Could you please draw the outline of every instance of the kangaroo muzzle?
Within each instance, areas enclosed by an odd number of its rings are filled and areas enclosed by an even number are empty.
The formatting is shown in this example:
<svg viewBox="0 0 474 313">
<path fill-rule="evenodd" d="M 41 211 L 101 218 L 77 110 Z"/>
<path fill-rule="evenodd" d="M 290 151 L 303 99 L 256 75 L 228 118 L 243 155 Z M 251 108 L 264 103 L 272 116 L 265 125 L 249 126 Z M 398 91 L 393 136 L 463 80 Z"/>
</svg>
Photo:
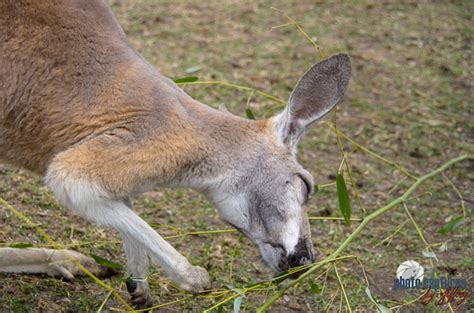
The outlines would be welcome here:
<svg viewBox="0 0 474 313">
<path fill-rule="evenodd" d="M 289 269 L 313 263 L 315 259 L 315 255 L 311 239 L 307 238 L 300 238 L 294 250 L 294 252 L 285 257 L 280 260 L 279 268 L 282 270 L 289 270 Z M 294 279 L 306 271 L 307 270 L 301 270 L 290 276 Z"/>
</svg>

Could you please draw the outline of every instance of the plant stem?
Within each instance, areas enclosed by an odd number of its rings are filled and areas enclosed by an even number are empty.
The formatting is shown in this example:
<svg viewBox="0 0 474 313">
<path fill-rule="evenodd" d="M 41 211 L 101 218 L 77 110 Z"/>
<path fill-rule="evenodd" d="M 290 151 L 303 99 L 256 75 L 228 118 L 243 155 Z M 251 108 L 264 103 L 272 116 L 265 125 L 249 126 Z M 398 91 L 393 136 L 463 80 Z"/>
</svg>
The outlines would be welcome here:
<svg viewBox="0 0 474 313">
<path fill-rule="evenodd" d="M 321 48 L 307 33 L 299 24 L 299 23 L 283 11 L 273 7 L 270 8 L 281 13 L 283 13 L 288 20 L 297 27 L 297 28 L 316 49 L 319 53 L 321 58 L 325 58 L 325 56 Z M 288 23 L 286 24 L 277 26 L 277 27 L 274 28 L 282 27 L 288 25 Z"/>
<path fill-rule="evenodd" d="M 338 272 L 337 267 L 335 263 L 333 263 L 334 270 L 340 286 L 342 294 L 343 294 L 346 304 L 347 308 L 349 313 L 352 313 L 352 311 L 349 300 L 340 276 Z"/>
<path fill-rule="evenodd" d="M 202 231 L 198 231 L 188 232 L 176 235 L 172 235 L 164 237 L 164 239 L 169 239 L 183 237 L 191 235 L 198 235 L 217 234 L 226 233 L 237 232 L 237 230 L 235 229 L 225 229 L 221 230 L 216 230 Z"/>
<path fill-rule="evenodd" d="M 337 129 L 337 123 L 336 125 L 337 117 L 336 112 L 334 109 L 333 118 L 333 129 L 336 135 L 337 142 L 347 171 L 354 194 L 355 197 L 362 212 L 363 216 L 365 216 L 366 212 L 365 208 L 364 208 L 360 199 L 356 185 L 352 176 L 352 172 L 350 167 L 349 164 L 348 159 L 344 151 L 344 148 L 341 141 L 339 133 Z M 340 172 L 341 168 L 340 166 L 339 170 Z"/>
<path fill-rule="evenodd" d="M 342 137 L 351 142 L 352 144 L 368 154 L 388 164 L 393 166 L 398 169 L 404 174 L 409 177 L 415 180 L 419 178 L 408 172 L 405 168 L 400 165 L 381 156 L 356 142 L 352 139 L 343 133 L 341 132 L 336 128 L 335 129 L 333 124 L 329 122 L 323 122 L 325 123 L 329 126 L 337 133 Z"/>
<path fill-rule="evenodd" d="M 346 220 L 342 217 L 311 217 L 311 216 L 307 218 L 310 220 L 334 220 L 338 221 L 339 220 L 343 221 Z M 359 222 L 363 220 L 362 218 L 351 218 L 350 221 L 354 221 Z"/>
<path fill-rule="evenodd" d="M 443 176 L 445 179 L 450 185 L 458 196 L 460 200 L 460 205 L 463 212 L 463 216 L 466 217 L 466 210 L 464 201 L 463 197 L 461 193 L 454 183 L 445 175 L 443 173 Z"/>
</svg>

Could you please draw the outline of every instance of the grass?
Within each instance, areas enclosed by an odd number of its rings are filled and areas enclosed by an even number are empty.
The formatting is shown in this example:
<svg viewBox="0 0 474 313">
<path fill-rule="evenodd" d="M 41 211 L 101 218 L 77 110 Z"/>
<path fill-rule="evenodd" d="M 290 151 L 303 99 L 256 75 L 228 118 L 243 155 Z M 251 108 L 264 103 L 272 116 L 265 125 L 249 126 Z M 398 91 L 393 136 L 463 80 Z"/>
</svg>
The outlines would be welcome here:
<svg viewBox="0 0 474 313">
<path fill-rule="evenodd" d="M 203 2 L 142 1 L 110 1 L 113 9 L 133 45 L 166 76 L 176 78 L 193 75 L 201 81 L 221 81 L 254 88 L 281 99 L 286 99 L 297 80 L 308 67 L 320 59 L 319 51 L 292 25 L 271 29 L 289 22 L 285 15 L 270 8 L 276 7 L 295 19 L 316 41 L 326 55 L 344 51 L 352 57 L 353 71 L 349 89 L 337 115 L 338 130 L 368 149 L 400 165 L 415 176 L 422 176 L 453 157 L 474 152 L 472 21 L 473 3 L 466 1 L 404 4 L 369 1 L 322 2 L 302 1 L 293 2 L 245 1 Z M 430 260 L 422 256 L 425 245 L 402 206 L 398 206 L 373 223 L 347 247 L 345 254 L 358 256 L 337 262 L 337 275 L 332 265 L 315 272 L 310 279 L 288 290 L 271 311 L 334 311 L 347 309 L 339 277 L 353 311 L 376 310 L 365 291 L 367 277 L 373 297 L 388 308 L 416 299 L 417 293 L 392 293 L 391 288 L 397 265 L 411 258 L 430 268 Z M 441 175 L 422 186 L 405 204 L 428 242 L 436 249 L 445 242 L 448 248 L 445 252 L 436 251 L 438 273 L 445 275 L 449 271 L 472 282 L 473 273 L 472 214 L 474 199 L 473 162 L 462 162 L 445 173 L 458 189 L 465 201 L 467 219 L 458 229 L 446 235 L 436 233 L 439 228 L 463 213 L 458 194 Z M 26 215 L 61 245 L 72 245 L 85 254 L 96 254 L 116 262 L 125 263 L 116 232 L 96 228 L 59 206 L 38 177 L 6 165 L 0 165 L 0 196 Z M 273 274 L 260 263 L 258 251 L 237 232 L 207 235 L 187 235 L 168 240 L 194 264 L 206 267 L 211 274 L 214 288 L 241 289 L 256 282 L 270 279 Z M 71 282 L 42 277 L 0 274 L 0 311 L 94 311 L 100 307 L 108 292 L 85 277 Z M 133 200 L 136 210 L 165 236 L 197 231 L 226 229 L 213 208 L 200 194 L 187 190 L 157 189 Z M 369 214 L 401 195 L 412 183 L 400 170 L 373 158 L 342 138 L 342 142 L 362 204 Z M 312 128 L 300 144 L 298 158 L 322 186 L 333 183 L 341 162 L 340 148 L 335 135 L 324 122 Z M 257 118 L 270 116 L 282 108 L 282 104 L 259 94 L 224 86 L 190 85 L 184 87 L 194 98 L 215 107 L 224 102 L 231 112 L 245 117 L 246 101 Z M 358 226 L 356 220 L 349 225 L 339 220 L 311 220 L 313 238 L 320 261 L 333 252 Z M 0 242 L 8 244 L 15 242 L 45 243 L 37 233 L 2 206 L 0 210 Z M 318 191 L 307 208 L 311 216 L 340 217 L 335 184 Z M 159 268 L 154 268 L 149 278 L 157 304 L 188 297 L 175 288 Z M 224 298 L 181 301 L 161 310 L 170 312 L 200 311 L 214 306 Z M 272 288 L 250 293 L 242 301 L 242 310 L 253 312 L 277 290 Z M 399 309 L 404 311 L 447 310 L 434 304 L 426 306 L 416 301 Z M 104 280 L 128 300 L 121 276 Z M 353 207 L 352 217 L 362 217 L 347 176 L 346 177 Z M 120 303 L 111 296 L 104 309 L 121 308 Z M 223 311 L 233 311 L 233 300 L 223 305 Z M 200 65 L 200 71 L 190 74 L 185 70 Z M 472 295 L 465 309 L 473 305 Z"/>
</svg>

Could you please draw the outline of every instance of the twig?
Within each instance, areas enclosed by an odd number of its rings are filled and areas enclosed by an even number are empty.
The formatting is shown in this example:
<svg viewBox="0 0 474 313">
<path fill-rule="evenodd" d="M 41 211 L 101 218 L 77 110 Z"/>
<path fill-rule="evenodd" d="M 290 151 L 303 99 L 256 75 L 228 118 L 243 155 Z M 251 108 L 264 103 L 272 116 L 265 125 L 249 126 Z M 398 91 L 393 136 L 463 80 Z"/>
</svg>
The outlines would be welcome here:
<svg viewBox="0 0 474 313">
<path fill-rule="evenodd" d="M 368 287 L 369 285 L 369 281 L 367 276 L 366 273 L 365 269 L 362 262 L 358 256 L 356 259 L 356 260 L 359 264 L 362 270 L 365 281 L 367 285 Z"/>
<path fill-rule="evenodd" d="M 199 231 L 187 232 L 174 235 L 166 236 L 162 237 L 165 239 L 171 239 L 183 237 L 193 235 L 202 235 L 213 234 L 228 233 L 237 232 L 237 229 L 226 229 L 222 230 Z M 74 247 L 91 245 L 102 244 L 120 244 L 124 241 L 118 240 L 114 240 L 112 241 L 99 241 L 83 242 L 72 244 L 65 244 L 61 247 Z M 37 247 L 55 247 L 54 244 L 32 244 L 32 246 Z M 0 247 L 9 247 L 13 245 L 22 243 L 21 241 L 16 243 L 2 244 L 0 242 Z"/>
<path fill-rule="evenodd" d="M 237 293 L 219 302 L 213 306 L 203 311 L 203 313 L 205 313 L 209 312 L 218 307 L 226 303 L 231 300 L 240 296 L 243 294 L 247 293 L 247 292 L 261 287 L 260 285 L 256 285 L 248 288 L 244 288 Z"/>
<path fill-rule="evenodd" d="M 437 262 L 438 260 L 436 256 L 436 255 L 432 249 L 431 246 L 426 240 L 420 228 L 414 219 L 409 210 L 405 202 L 402 202 L 403 206 L 408 217 L 411 221 L 418 235 L 425 246 L 425 249 L 430 250 L 436 260 Z"/>
<path fill-rule="evenodd" d="M 342 217 L 308 217 L 309 220 L 329 220 L 334 221 L 334 220 L 338 221 L 340 220 L 344 221 L 345 219 Z M 358 218 L 351 218 L 350 220 L 353 221 L 360 222 L 364 219 Z"/>
<path fill-rule="evenodd" d="M 406 212 L 408 216 L 412 222 L 416 230 L 418 235 L 422 241 L 425 246 L 425 249 L 430 250 L 433 255 L 436 261 L 439 262 L 439 261 L 431 246 L 426 240 L 420 228 L 417 224 L 416 222 L 409 211 L 407 206 L 406 205 L 403 201 L 403 205 Z M 447 304 L 450 311 L 454 313 L 453 309 L 449 301 L 446 301 Z M 433 270 L 435 268 L 432 260 L 430 257 L 429 261 L 430 265 Z M 443 297 L 445 297 L 444 289 L 440 287 Z M 436 278 L 437 277 L 436 273 L 434 273 Z"/>
<path fill-rule="evenodd" d="M 321 58 L 325 58 L 324 53 L 323 53 L 321 48 L 307 33 L 299 24 L 299 23 L 283 11 L 273 7 L 270 8 L 283 14 L 284 14 L 287 19 L 291 21 L 290 22 L 296 26 L 297 28 L 316 49 L 319 53 Z M 286 26 L 288 24 L 283 24 L 285 25 L 279 25 L 274 28 Z"/>
<path fill-rule="evenodd" d="M 404 182 L 407 178 L 407 176 L 405 176 L 401 178 L 388 192 L 388 194 L 390 194 L 396 190 L 400 184 Z"/>
<path fill-rule="evenodd" d="M 226 229 L 222 230 L 216 230 L 204 231 L 200 231 L 188 232 L 176 235 L 166 236 L 162 238 L 166 239 L 169 239 L 182 237 L 190 235 L 200 235 L 213 234 L 228 233 L 237 232 L 237 230 L 235 229 Z"/>
<path fill-rule="evenodd" d="M 293 24 L 292 22 L 288 22 L 288 23 L 283 24 L 271 27 L 272 31 L 274 29 L 285 27 L 290 25 L 294 25 Z"/>
<path fill-rule="evenodd" d="M 334 301 L 340 292 L 340 289 L 338 289 L 330 299 L 330 300 L 326 305 L 323 311 L 326 312 L 330 312 L 329 307 L 331 307 L 332 306 Z"/>
<path fill-rule="evenodd" d="M 344 151 L 344 148 L 341 141 L 340 136 L 337 130 L 336 117 L 336 110 L 334 110 L 333 117 L 333 129 L 335 132 L 338 145 L 343 158 L 344 163 L 346 168 L 355 197 L 362 212 L 363 216 L 365 216 L 366 212 L 365 208 L 364 208 L 360 199 L 356 185 L 352 176 L 352 173 L 348 160 Z"/>
<path fill-rule="evenodd" d="M 343 295 L 346 303 L 347 308 L 349 313 L 353 312 L 352 311 L 349 300 L 348 298 L 344 287 L 340 276 L 338 272 L 337 267 L 335 263 L 333 263 L 334 270 L 337 278 Z"/>
<path fill-rule="evenodd" d="M 406 306 L 416 302 L 425 296 L 425 294 L 431 289 L 427 289 L 426 291 L 421 293 L 421 295 L 412 300 L 406 301 L 408 302 L 403 302 L 403 303 L 390 308 L 391 311 L 395 311 L 393 310 L 398 309 L 404 306 Z"/>
<path fill-rule="evenodd" d="M 414 196 L 407 199 L 406 198 L 406 202 L 416 199 L 419 199 L 421 196 L 426 195 L 432 196 L 432 192 L 430 191 L 425 191 L 427 192 L 423 192 L 419 194 L 414 195 Z"/>
<path fill-rule="evenodd" d="M 419 179 L 414 175 L 408 172 L 405 168 L 398 164 L 383 157 L 363 146 L 341 132 L 337 129 L 334 130 L 342 137 L 349 141 L 354 145 L 368 154 L 388 164 L 393 166 L 398 169 L 404 174 L 409 177 L 416 180 L 417 179 Z M 325 121 L 322 122 L 334 129 L 334 125 L 332 123 Z"/>
<path fill-rule="evenodd" d="M 182 232 L 182 230 L 175 228 L 179 233 L 175 235 L 165 236 L 162 238 L 169 239 L 178 238 L 193 235 L 205 235 L 210 234 L 231 233 L 238 231 L 235 229 L 212 230 L 206 231 L 202 231 Z M 120 244 L 124 242 L 120 240 L 107 240 L 105 241 L 98 241 L 82 242 L 69 244 L 65 244 L 61 245 L 61 248 L 82 246 L 102 244 Z M 55 247 L 55 245 L 50 243 L 51 244 L 32 244 L 32 246 L 37 247 Z M 24 243 L 22 242 L 18 242 L 16 243 L 6 243 L 4 244 L 0 243 L 0 247 L 11 247 L 12 245 Z"/>
<path fill-rule="evenodd" d="M 244 287 L 239 289 L 238 292 L 229 297 L 228 297 L 209 308 L 203 311 L 208 312 L 236 298 L 241 295 L 253 290 L 260 289 L 264 287 L 269 287 L 274 285 L 275 281 L 278 281 L 295 273 L 306 269 L 314 266 L 323 265 L 343 260 L 351 258 L 357 258 L 353 255 L 347 255 L 349 256 L 344 256 L 333 258 L 328 258 L 322 261 L 316 263 L 298 267 L 290 270 L 285 274 L 274 278 L 270 280 L 264 281 L 254 284 L 249 287 Z M 232 291 L 236 291 L 236 288 L 231 290 L 226 290 L 219 295 L 224 295 Z"/>
<path fill-rule="evenodd" d="M 195 296 L 193 295 L 187 297 L 160 304 L 160 305 L 153 306 L 148 308 L 135 310 L 135 312 L 147 312 L 152 310 L 161 308 L 175 304 L 181 302 L 195 298 Z M 116 308 L 112 308 L 109 310 L 114 311 L 124 312 L 124 310 Z"/>
<path fill-rule="evenodd" d="M 466 212 L 465 203 L 462 195 L 458 188 L 455 185 L 447 176 L 443 174 L 443 178 L 447 181 L 456 193 L 458 196 L 460 200 L 460 204 L 463 212 L 463 216 L 466 217 Z"/>
<path fill-rule="evenodd" d="M 385 238 L 381 241 L 377 243 L 374 247 L 374 248 L 382 244 L 387 241 L 388 241 L 388 244 L 386 245 L 390 245 L 391 242 L 394 236 L 399 233 L 404 226 L 409 220 L 407 219 L 401 224 L 397 227 L 397 228 L 392 234 Z"/>
<path fill-rule="evenodd" d="M 319 189 L 331 186 L 336 185 L 336 182 L 332 182 L 332 183 L 323 184 L 321 185 L 317 185 Z"/>
<path fill-rule="evenodd" d="M 109 291 L 99 307 L 96 312 L 98 313 L 102 312 L 105 306 L 109 300 L 113 292 L 113 290 Z M 123 282 L 121 283 L 119 288 L 121 288 L 121 287 L 123 283 Z"/>
<path fill-rule="evenodd" d="M 321 297 L 324 293 L 326 288 L 329 272 L 329 267 L 328 267 L 325 272 L 325 278 L 323 286 L 321 289 Z"/>
</svg>

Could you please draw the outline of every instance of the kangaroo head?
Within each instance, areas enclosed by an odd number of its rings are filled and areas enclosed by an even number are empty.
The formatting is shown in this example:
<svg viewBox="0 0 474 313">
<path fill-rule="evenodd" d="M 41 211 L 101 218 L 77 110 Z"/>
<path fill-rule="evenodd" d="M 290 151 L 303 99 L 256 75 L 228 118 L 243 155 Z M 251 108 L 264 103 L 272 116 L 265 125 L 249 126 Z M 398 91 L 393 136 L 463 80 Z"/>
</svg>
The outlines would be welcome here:
<svg viewBox="0 0 474 313">
<path fill-rule="evenodd" d="M 313 191 L 313 177 L 296 160 L 296 147 L 299 140 L 308 127 L 329 112 L 338 102 L 344 93 L 349 82 L 350 70 L 350 61 L 347 55 L 340 54 L 320 62 L 305 73 L 292 92 L 286 109 L 278 115 L 264 122 L 266 127 L 247 143 L 239 143 L 239 151 L 234 150 L 231 159 L 233 172 L 210 194 L 224 220 L 238 229 L 257 245 L 264 261 L 269 267 L 278 272 L 315 261 L 308 219 L 304 206 Z"/>
</svg>

